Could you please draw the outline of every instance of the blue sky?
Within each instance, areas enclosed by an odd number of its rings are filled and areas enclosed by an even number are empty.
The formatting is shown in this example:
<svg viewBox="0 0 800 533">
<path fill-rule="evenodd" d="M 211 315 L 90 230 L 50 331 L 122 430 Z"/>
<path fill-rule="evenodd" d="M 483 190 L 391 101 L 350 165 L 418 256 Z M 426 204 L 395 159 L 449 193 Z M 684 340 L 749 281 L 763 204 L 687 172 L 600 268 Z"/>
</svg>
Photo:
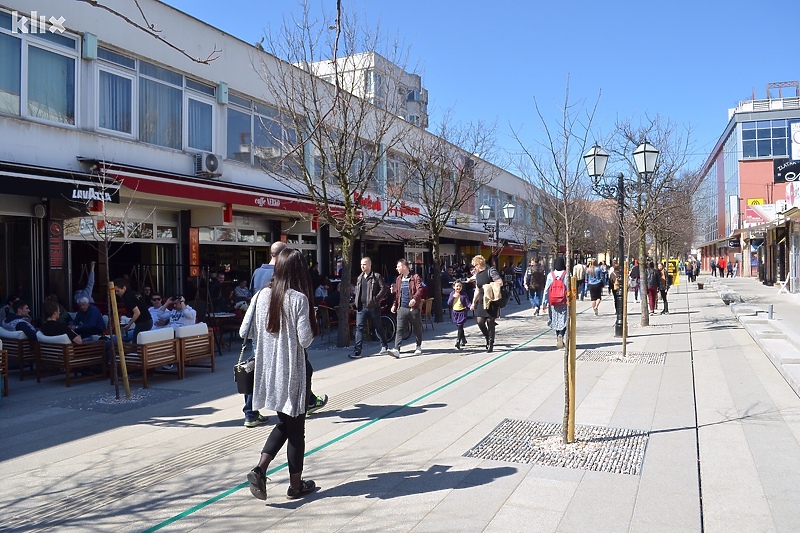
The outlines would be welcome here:
<svg viewBox="0 0 800 533">
<path fill-rule="evenodd" d="M 797 1 L 776 0 L 763 4 L 734 0 L 674 0 L 657 3 L 652 2 L 565 0 L 559 2 L 446 0 L 343 0 L 343 4 L 373 23 L 380 23 L 384 34 L 401 38 L 410 48 L 409 66 L 416 66 L 429 93 L 429 111 L 432 123 L 450 108 L 461 123 L 480 120 L 498 123 L 498 146 L 513 154 L 520 147 L 511 137 L 511 128 L 518 129 L 529 147 L 544 136 L 533 106 L 534 96 L 549 119 L 558 119 L 569 76 L 571 100 L 592 106 L 602 90 L 595 122 L 598 138 L 611 132 L 616 120 L 659 114 L 692 131 L 692 164 L 702 165 L 727 123 L 727 110 L 743 100 L 766 97 L 766 83 L 800 79 L 790 30 L 778 16 L 793 13 Z M 267 26 L 278 27 L 283 16 L 301 11 L 296 0 L 163 0 L 169 4 L 246 41 L 257 42 Z M 335 9 L 335 0 L 316 1 L 332 14 Z M 795 96 L 792 90 L 784 89 L 784 96 Z"/>
</svg>

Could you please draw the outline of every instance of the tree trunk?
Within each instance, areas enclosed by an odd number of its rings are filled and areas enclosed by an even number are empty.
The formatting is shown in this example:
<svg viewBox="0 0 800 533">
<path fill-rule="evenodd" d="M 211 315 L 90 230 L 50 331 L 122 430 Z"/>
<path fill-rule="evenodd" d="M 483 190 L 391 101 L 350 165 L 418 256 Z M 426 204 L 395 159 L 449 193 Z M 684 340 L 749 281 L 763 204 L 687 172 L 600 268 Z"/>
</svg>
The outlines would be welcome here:
<svg viewBox="0 0 800 533">
<path fill-rule="evenodd" d="M 349 324 L 350 308 L 351 278 L 353 238 L 342 234 L 342 268 L 340 278 L 340 302 L 338 316 L 337 347 L 345 347 L 349 346 L 350 338 L 350 328 Z"/>
<path fill-rule="evenodd" d="M 433 290 L 429 292 L 429 296 L 434 298 L 433 302 L 434 318 L 435 322 L 439 323 L 443 322 L 442 287 L 441 270 L 439 267 L 440 249 L 439 236 L 434 234 L 432 241 L 432 254 L 434 266 L 433 273 Z"/>
</svg>

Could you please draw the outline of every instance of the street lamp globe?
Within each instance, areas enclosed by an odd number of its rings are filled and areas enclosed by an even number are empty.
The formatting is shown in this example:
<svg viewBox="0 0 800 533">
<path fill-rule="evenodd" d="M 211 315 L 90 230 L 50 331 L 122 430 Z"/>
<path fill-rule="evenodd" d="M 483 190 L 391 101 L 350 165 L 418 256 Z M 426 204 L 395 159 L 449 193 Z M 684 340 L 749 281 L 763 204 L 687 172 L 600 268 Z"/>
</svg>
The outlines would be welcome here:
<svg viewBox="0 0 800 533">
<path fill-rule="evenodd" d="M 633 153 L 635 165 L 639 174 L 647 175 L 653 173 L 655 169 L 659 151 L 645 139 L 636 149 Z"/>
<path fill-rule="evenodd" d="M 515 206 L 508 201 L 503 207 L 503 214 L 509 224 L 513 221 L 515 214 Z"/>
<path fill-rule="evenodd" d="M 604 173 L 609 156 L 610 155 L 596 143 L 583 157 L 587 168 L 587 172 L 596 184 L 599 179 Z"/>
<path fill-rule="evenodd" d="M 491 213 L 491 207 L 485 204 L 484 204 L 480 206 L 479 210 L 481 217 L 482 221 L 488 221 Z"/>
</svg>

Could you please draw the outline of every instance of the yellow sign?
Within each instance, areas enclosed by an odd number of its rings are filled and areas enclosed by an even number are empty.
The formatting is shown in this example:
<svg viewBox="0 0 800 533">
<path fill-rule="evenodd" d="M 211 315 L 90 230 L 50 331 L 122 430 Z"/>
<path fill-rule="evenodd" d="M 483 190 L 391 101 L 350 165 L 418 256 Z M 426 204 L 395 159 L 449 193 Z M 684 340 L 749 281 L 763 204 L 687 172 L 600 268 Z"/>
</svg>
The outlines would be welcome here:
<svg viewBox="0 0 800 533">
<path fill-rule="evenodd" d="M 671 284 L 675 286 L 680 285 L 679 264 L 678 259 L 671 259 L 667 261 L 667 274 L 671 279 Z"/>
<path fill-rule="evenodd" d="M 760 205 L 764 205 L 764 198 L 748 198 L 747 201 L 747 205 L 749 206 Z"/>
</svg>

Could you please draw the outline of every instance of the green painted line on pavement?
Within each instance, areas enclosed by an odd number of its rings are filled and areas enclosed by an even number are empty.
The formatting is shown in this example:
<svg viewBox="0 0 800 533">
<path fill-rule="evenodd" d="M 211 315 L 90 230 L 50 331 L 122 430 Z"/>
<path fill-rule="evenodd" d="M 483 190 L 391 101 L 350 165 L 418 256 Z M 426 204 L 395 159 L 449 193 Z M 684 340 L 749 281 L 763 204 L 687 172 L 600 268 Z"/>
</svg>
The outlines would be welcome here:
<svg viewBox="0 0 800 533">
<path fill-rule="evenodd" d="M 438 392 L 452 385 L 521 348 L 527 345 L 551 331 L 547 329 L 541 333 L 470 370 L 418 397 L 362 424 L 306 452 L 304 458 L 314 454 L 352 435 L 405 408 L 413 405 Z M 249 482 L 244 482 L 182 512 L 154 526 L 143 531 L 143 533 L 149 533 L 157 531 L 218 501 L 240 490 L 249 486 Z M 273 474 L 288 466 L 288 462 L 284 463 L 267 471 L 266 475 Z"/>
</svg>

